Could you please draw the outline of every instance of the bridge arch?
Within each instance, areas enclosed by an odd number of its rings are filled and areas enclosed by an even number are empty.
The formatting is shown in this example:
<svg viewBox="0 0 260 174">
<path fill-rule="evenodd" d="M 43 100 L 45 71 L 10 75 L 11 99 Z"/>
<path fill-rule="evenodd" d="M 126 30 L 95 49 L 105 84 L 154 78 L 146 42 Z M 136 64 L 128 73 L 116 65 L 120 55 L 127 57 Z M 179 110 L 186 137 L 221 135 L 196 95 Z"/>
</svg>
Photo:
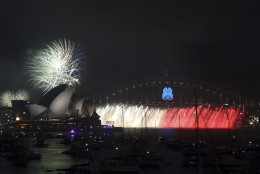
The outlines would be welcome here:
<svg viewBox="0 0 260 174">
<path fill-rule="evenodd" d="M 145 79 L 133 81 L 128 82 L 120 84 L 113 88 L 107 90 L 94 97 L 94 100 L 100 104 L 110 104 L 114 103 L 131 104 L 161 105 L 167 105 L 171 104 L 178 105 L 195 105 L 194 93 L 194 89 L 196 87 L 198 104 L 201 105 L 243 105 L 250 106 L 255 105 L 254 101 L 241 95 L 236 93 L 214 85 L 190 79 L 170 79 L 166 78 L 162 79 Z M 162 98 L 162 92 L 164 87 L 172 87 L 174 97 L 172 101 L 164 101 Z"/>
</svg>

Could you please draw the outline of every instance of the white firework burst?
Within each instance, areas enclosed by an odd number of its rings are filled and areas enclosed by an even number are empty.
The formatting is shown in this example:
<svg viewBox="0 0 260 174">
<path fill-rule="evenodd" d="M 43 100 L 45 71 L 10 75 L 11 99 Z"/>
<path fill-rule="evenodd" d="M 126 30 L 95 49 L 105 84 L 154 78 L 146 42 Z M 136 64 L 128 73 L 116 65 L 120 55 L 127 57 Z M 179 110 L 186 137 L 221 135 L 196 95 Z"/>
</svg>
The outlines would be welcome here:
<svg viewBox="0 0 260 174">
<path fill-rule="evenodd" d="M 28 100 L 29 98 L 29 94 L 24 90 L 19 90 L 15 92 L 7 91 L 3 92 L 0 96 L 0 100 L 1 106 L 10 107 L 12 107 L 12 100 Z"/>
<path fill-rule="evenodd" d="M 80 72 L 83 71 L 84 65 L 82 53 L 75 49 L 75 43 L 68 40 L 63 40 L 59 40 L 52 42 L 46 46 L 46 48 L 40 52 L 35 56 L 29 60 L 28 65 L 31 77 L 30 81 L 35 88 L 40 88 L 46 93 L 51 89 L 62 84 L 66 84 L 69 86 L 73 86 L 80 83 Z"/>
<path fill-rule="evenodd" d="M 0 97 L 1 104 L 2 106 L 11 107 L 12 105 L 12 101 L 11 103 L 13 94 L 11 91 L 6 91 L 2 93 Z"/>
</svg>

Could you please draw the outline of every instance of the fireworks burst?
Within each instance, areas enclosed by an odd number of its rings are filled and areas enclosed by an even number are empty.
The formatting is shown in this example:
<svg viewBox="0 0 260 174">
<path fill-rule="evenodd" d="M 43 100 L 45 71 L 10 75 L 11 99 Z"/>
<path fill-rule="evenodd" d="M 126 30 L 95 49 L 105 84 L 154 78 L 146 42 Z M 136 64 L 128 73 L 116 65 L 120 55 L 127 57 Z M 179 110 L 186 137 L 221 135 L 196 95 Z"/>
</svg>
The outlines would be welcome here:
<svg viewBox="0 0 260 174">
<path fill-rule="evenodd" d="M 40 88 L 46 93 L 51 89 L 57 86 L 62 84 L 66 84 L 69 86 L 73 86 L 80 83 L 80 72 L 83 71 L 84 65 L 82 53 L 75 48 L 75 43 L 68 40 L 59 40 L 52 42 L 47 45 L 45 49 L 31 59 L 28 63 L 29 70 L 31 75 L 30 81 L 35 88 Z"/>
<path fill-rule="evenodd" d="M 0 102 L 2 106 L 8 107 L 12 107 L 12 100 L 28 100 L 29 98 L 29 94 L 24 90 L 19 90 L 15 92 L 7 91 L 3 92 L 0 96 Z"/>
</svg>

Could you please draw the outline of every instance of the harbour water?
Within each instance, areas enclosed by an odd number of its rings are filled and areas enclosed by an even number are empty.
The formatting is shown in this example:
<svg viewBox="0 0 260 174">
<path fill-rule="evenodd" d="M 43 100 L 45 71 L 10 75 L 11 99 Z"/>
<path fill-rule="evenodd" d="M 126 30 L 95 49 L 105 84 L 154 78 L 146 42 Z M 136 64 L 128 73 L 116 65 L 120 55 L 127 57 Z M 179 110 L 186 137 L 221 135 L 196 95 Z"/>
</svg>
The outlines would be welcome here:
<svg viewBox="0 0 260 174">
<path fill-rule="evenodd" d="M 141 138 L 147 138 L 150 142 L 148 149 L 157 148 L 160 153 L 165 157 L 163 163 L 160 167 L 150 168 L 151 167 L 141 168 L 140 173 L 145 174 L 153 174 L 162 173 L 166 174 L 170 173 L 185 174 L 194 174 L 198 171 L 197 167 L 183 167 L 182 163 L 185 159 L 181 151 L 169 150 L 165 144 L 155 144 L 159 136 L 160 137 L 179 139 L 186 143 L 196 141 L 195 136 L 195 130 L 163 129 L 145 129 L 125 128 L 123 132 L 109 132 L 109 128 L 106 132 L 100 132 L 96 134 L 92 132 L 88 132 L 87 134 L 93 136 L 107 135 L 116 137 L 125 136 L 135 136 Z M 70 149 L 69 145 L 60 144 L 61 138 L 48 138 L 44 141 L 50 145 L 46 148 L 39 148 L 33 147 L 33 135 L 20 139 L 18 143 L 29 148 L 29 150 L 42 153 L 41 159 L 35 160 L 31 160 L 26 167 L 20 167 L 14 166 L 13 162 L 3 157 L 3 153 L 0 153 L 0 173 L 3 174 L 15 173 L 24 174 L 44 174 L 51 173 L 49 174 L 66 173 L 61 171 L 57 171 L 57 169 L 63 169 L 68 168 L 72 165 L 80 164 L 89 162 L 90 159 L 62 154 L 63 151 Z M 241 140 L 241 142 L 260 141 L 259 130 L 226 130 L 200 130 L 200 140 L 211 141 L 215 146 L 228 145 L 233 141 L 234 137 Z M 94 158 L 91 160 L 96 160 L 97 164 L 103 159 L 114 153 L 115 149 L 101 149 L 93 152 Z M 202 167 L 202 173 L 207 174 L 217 174 L 221 172 L 217 166 Z M 250 165 L 249 171 L 255 173 L 259 171 L 258 162 L 259 162 L 259 158 L 253 160 Z M 54 135 L 58 133 L 51 133 Z"/>
</svg>

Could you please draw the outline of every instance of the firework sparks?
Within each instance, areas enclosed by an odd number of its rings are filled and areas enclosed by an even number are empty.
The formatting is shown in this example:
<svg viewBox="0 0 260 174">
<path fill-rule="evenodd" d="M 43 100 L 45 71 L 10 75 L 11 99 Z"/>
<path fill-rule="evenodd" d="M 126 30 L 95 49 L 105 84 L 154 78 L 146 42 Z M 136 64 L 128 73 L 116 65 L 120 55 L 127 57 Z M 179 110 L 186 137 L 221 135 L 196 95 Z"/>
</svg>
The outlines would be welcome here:
<svg viewBox="0 0 260 174">
<path fill-rule="evenodd" d="M 24 90 L 19 90 L 15 92 L 7 91 L 3 92 L 0 96 L 0 102 L 2 106 L 8 107 L 12 107 L 12 100 L 28 100 L 29 98 L 29 94 Z"/>
<path fill-rule="evenodd" d="M 31 59 L 28 65 L 31 77 L 30 81 L 35 88 L 40 88 L 46 93 L 51 89 L 57 86 L 62 84 L 66 84 L 69 86 L 73 86 L 80 83 L 80 72 L 83 71 L 84 66 L 83 57 L 81 52 L 77 51 L 75 47 L 75 43 L 70 41 L 63 40 L 59 40 L 50 43 L 45 49 Z"/>
</svg>

